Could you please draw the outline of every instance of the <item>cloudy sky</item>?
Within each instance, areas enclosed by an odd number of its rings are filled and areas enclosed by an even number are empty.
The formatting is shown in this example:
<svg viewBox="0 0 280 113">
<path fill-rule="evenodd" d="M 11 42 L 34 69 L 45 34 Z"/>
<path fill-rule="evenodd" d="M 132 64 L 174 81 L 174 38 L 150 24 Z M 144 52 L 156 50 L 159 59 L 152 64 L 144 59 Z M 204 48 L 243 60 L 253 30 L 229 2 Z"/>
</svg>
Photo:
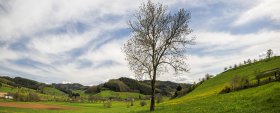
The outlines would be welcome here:
<svg viewBox="0 0 280 113">
<path fill-rule="evenodd" d="M 28 78 L 47 83 L 76 82 L 86 85 L 92 85 L 104 82 L 111 78 L 128 77 L 133 77 L 133 73 L 129 69 L 125 60 L 121 48 L 125 41 L 129 39 L 131 34 L 127 24 L 133 13 L 145 0 L 44 0 L 0 0 L 0 75 L 19 76 Z M 184 8 L 190 11 L 192 15 L 190 26 L 194 31 L 190 36 L 197 36 L 196 44 L 189 49 L 187 53 L 189 58 L 188 62 L 191 68 L 190 72 L 179 76 L 175 76 L 171 74 L 164 76 L 160 76 L 159 80 L 169 80 L 179 82 L 191 82 L 196 81 L 207 73 L 214 74 L 218 74 L 227 66 L 244 61 L 249 58 L 254 58 L 259 59 L 259 54 L 264 52 L 268 49 L 272 49 L 276 54 L 280 53 L 280 0 L 172 0 L 163 0 L 158 2 L 168 5 L 169 11 L 173 12 L 181 8 Z"/>
</svg>

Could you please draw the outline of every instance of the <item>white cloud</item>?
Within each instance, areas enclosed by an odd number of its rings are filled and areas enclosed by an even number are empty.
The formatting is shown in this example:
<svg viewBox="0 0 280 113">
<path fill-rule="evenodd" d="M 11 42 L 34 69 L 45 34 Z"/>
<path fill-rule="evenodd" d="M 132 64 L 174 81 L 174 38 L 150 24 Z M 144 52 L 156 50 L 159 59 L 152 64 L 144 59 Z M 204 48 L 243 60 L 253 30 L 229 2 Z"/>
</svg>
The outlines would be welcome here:
<svg viewBox="0 0 280 113">
<path fill-rule="evenodd" d="M 37 50 L 37 51 L 46 53 L 53 54 L 62 53 L 73 49 L 81 46 L 85 44 L 89 41 L 88 37 L 71 36 L 67 35 L 55 35 L 53 36 L 47 36 L 39 38 L 37 38 L 33 39 L 29 45 L 28 44 L 29 48 L 31 48 Z"/>
<path fill-rule="evenodd" d="M 80 1 L 72 0 L 60 0 L 62 1 L 51 0 L 46 1 L 28 0 L 24 1 L 18 0 L 14 1 L 4 1 L 3 4 L 9 5 L 4 7 L 7 13 L 0 14 L 1 18 L 0 19 L 0 38 L 1 36 L 3 41 L 5 39 L 7 40 L 13 38 L 17 38 L 23 35 L 31 35 L 34 33 L 43 31 L 57 27 L 72 21 L 81 21 L 86 22 L 90 25 L 97 22 L 92 21 L 106 15 L 122 15 L 126 13 L 134 8 L 136 8 L 140 1 L 138 2 L 126 0 L 118 0 L 112 1 L 104 0 L 100 1 L 84 0 Z M 125 4 L 131 4 L 124 7 L 122 6 Z"/>
<path fill-rule="evenodd" d="M 234 64 L 238 64 L 243 61 L 249 59 L 259 59 L 259 52 L 266 52 L 266 50 L 271 49 L 277 53 L 279 52 L 280 44 L 279 46 L 280 38 L 278 37 L 280 34 L 280 30 L 274 31 L 262 31 L 255 33 L 240 35 L 234 35 L 229 33 L 221 32 L 201 32 L 197 33 L 199 38 L 198 38 L 196 47 L 203 48 L 202 52 L 207 53 L 202 55 L 198 54 L 194 54 L 190 56 L 190 60 L 189 60 L 191 68 L 192 69 L 188 75 L 194 80 L 198 80 L 198 78 L 202 77 L 207 73 L 213 74 L 217 74 L 223 71 L 224 67 L 233 66 Z"/>
<path fill-rule="evenodd" d="M 62 84 L 71 84 L 71 82 L 66 81 L 62 81 Z"/>
<path fill-rule="evenodd" d="M 18 0 L 13 1 L 1 1 L 0 4 L 4 4 L 5 11 L 0 11 L 0 41 L 5 42 L 5 46 L 0 46 L 0 66 L 8 68 L 33 75 L 42 80 L 48 80 L 45 82 L 58 82 L 65 81 L 74 83 L 77 82 L 84 84 L 98 84 L 112 78 L 118 78 L 124 76 L 132 78 L 133 74 L 129 69 L 123 53 L 120 48 L 128 37 L 126 36 L 115 36 L 111 33 L 127 27 L 126 22 L 134 11 L 144 0 L 139 1 L 123 0 L 83 0 L 79 1 L 75 0 L 50 0 L 46 1 L 28 0 L 24 1 Z M 197 45 L 193 46 L 192 49 L 200 48 L 198 52 L 193 52 L 188 61 L 190 65 L 191 71 L 181 76 L 176 77 L 170 73 L 159 77 L 159 80 L 169 80 L 181 82 L 192 82 L 205 75 L 205 73 L 216 74 L 222 71 L 225 66 L 232 65 L 249 58 L 258 58 L 258 53 L 263 52 L 270 48 L 279 53 L 279 30 L 274 30 L 270 31 L 264 30 L 248 34 L 232 34 L 228 32 L 217 31 L 213 32 L 211 30 L 217 22 L 227 19 L 231 19 L 240 13 L 233 10 L 227 10 L 221 14 L 227 17 L 212 17 L 208 21 L 207 16 L 195 29 L 197 37 Z M 279 15 L 276 15 L 279 8 L 276 1 L 269 0 L 257 5 L 249 1 L 237 0 L 239 1 L 227 1 L 227 2 L 242 5 L 242 7 L 254 6 L 240 16 L 236 23 L 240 25 L 256 20 L 265 16 L 275 20 L 279 22 Z M 172 9 L 183 8 L 203 8 L 202 12 L 209 9 L 209 5 L 213 5 L 226 2 L 223 1 L 203 0 L 199 1 L 183 0 L 179 1 L 170 0 L 163 2 Z M 22 37 L 26 37 L 31 40 L 25 44 L 28 50 L 16 51 L 9 49 L 8 45 L 17 41 Z M 27 58 L 41 63 L 45 65 L 36 65 L 36 68 L 17 65 L 8 61 L 10 61 Z M 86 51 L 79 56 L 72 58 L 67 52 L 77 48 L 81 48 Z M 80 22 L 88 27 L 84 32 L 78 32 L 79 28 L 73 24 Z M 108 38 L 113 39 L 99 46 L 94 43 L 103 40 Z M 92 63 L 92 64 L 82 69 L 80 61 L 84 61 Z M 50 33 L 47 31 L 58 30 L 62 28 L 67 30 L 61 33 Z M 112 65 L 108 65 L 100 66 L 107 61 L 116 62 Z M 211 27 L 200 27 L 206 24 Z M 87 48 L 82 47 L 89 44 Z M 192 21 L 197 21 L 194 17 Z M 224 53 L 226 50 L 231 52 Z M 105 37 L 104 35 L 110 35 Z"/>
<path fill-rule="evenodd" d="M 280 20 L 280 14 L 279 16 L 280 10 L 280 5 L 279 7 L 280 1 L 278 0 L 262 0 L 258 2 L 258 4 L 254 6 L 240 15 L 240 17 L 232 24 L 235 26 L 237 26 L 252 22 L 253 22 L 260 19 L 269 19 L 279 24 Z"/>
<path fill-rule="evenodd" d="M 19 57 L 16 53 L 11 51 L 6 48 L 2 47 L 4 48 L 0 48 L 0 54 L 1 52 L 0 59 L 0 63 L 2 61 L 9 60 L 18 59 Z"/>
</svg>

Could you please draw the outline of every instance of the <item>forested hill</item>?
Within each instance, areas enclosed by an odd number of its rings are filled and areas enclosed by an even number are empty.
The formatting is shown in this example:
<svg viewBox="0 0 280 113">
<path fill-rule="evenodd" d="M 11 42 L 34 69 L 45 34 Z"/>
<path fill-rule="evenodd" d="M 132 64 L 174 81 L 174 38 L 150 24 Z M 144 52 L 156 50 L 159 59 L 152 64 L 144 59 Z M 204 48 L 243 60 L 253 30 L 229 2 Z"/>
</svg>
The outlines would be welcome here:
<svg viewBox="0 0 280 113">
<path fill-rule="evenodd" d="M 112 79 L 104 83 L 100 84 L 96 86 L 85 86 L 81 84 L 77 83 L 71 83 L 67 84 L 57 83 L 48 84 L 25 78 L 19 77 L 11 78 L 13 77 L 4 76 L 0 76 L 0 83 L 2 83 L 15 87 L 23 87 L 40 91 L 41 90 L 42 90 L 46 87 L 50 87 L 55 88 L 67 94 L 71 94 L 73 90 L 80 90 L 88 94 L 95 94 L 100 92 L 104 90 L 109 90 L 119 92 L 136 92 L 147 95 L 151 94 L 151 92 L 150 81 L 146 80 L 147 81 L 140 81 L 124 77 L 122 77 L 118 79 Z M 172 96 L 176 89 L 179 85 L 184 88 L 191 86 L 189 85 L 191 84 L 178 83 L 167 81 L 157 81 L 156 86 L 156 92 L 168 96 Z"/>
<path fill-rule="evenodd" d="M 118 79 L 112 79 L 107 82 L 106 83 L 91 87 L 86 90 L 86 93 L 91 93 L 93 94 L 101 92 L 103 90 L 110 90 L 118 92 L 138 92 L 142 94 L 148 95 L 152 93 L 151 92 L 150 81 L 138 81 L 133 79 L 122 77 Z M 176 89 L 179 85 L 184 88 L 190 87 L 191 85 L 192 84 L 178 83 L 167 81 L 157 81 L 156 84 L 156 93 L 161 93 L 162 95 L 171 96 L 176 90 Z"/>
</svg>

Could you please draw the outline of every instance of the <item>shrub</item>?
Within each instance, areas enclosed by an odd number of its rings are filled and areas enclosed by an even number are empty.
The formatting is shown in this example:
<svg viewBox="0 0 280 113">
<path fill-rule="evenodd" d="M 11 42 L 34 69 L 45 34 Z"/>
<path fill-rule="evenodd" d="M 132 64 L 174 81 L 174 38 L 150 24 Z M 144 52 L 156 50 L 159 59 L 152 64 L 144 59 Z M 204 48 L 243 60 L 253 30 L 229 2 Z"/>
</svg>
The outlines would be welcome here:
<svg viewBox="0 0 280 113">
<path fill-rule="evenodd" d="M 240 84 L 242 88 L 247 88 L 249 84 L 249 80 L 247 76 L 243 76 L 240 81 Z"/>
<path fill-rule="evenodd" d="M 140 105 L 143 106 L 147 105 L 146 101 L 140 101 Z"/>
<path fill-rule="evenodd" d="M 170 98 L 173 99 L 174 98 L 183 96 L 189 93 L 196 88 L 199 84 L 195 84 L 195 82 L 193 85 L 187 88 L 185 88 L 180 91 L 176 91 L 175 94 Z"/>
<path fill-rule="evenodd" d="M 157 103 L 159 103 L 163 101 L 163 98 L 161 94 L 159 92 L 156 96 Z"/>
<path fill-rule="evenodd" d="M 91 104 L 92 103 L 94 99 L 93 96 L 94 95 L 89 95 L 88 100 Z"/>
<path fill-rule="evenodd" d="M 130 101 L 130 105 L 133 106 L 134 104 L 134 98 L 131 98 Z"/>
<path fill-rule="evenodd" d="M 176 89 L 177 91 L 181 91 L 182 89 L 181 85 L 179 85 Z"/>
<path fill-rule="evenodd" d="M 40 97 L 35 93 L 29 93 L 27 97 L 27 101 L 40 101 Z"/>
<path fill-rule="evenodd" d="M 220 94 L 229 93 L 231 90 L 232 89 L 228 86 L 225 86 L 220 92 Z"/>
<path fill-rule="evenodd" d="M 112 102 L 109 100 L 103 102 L 103 106 L 106 108 L 111 108 L 112 106 Z"/>
<path fill-rule="evenodd" d="M 240 87 L 240 77 L 238 76 L 234 76 L 236 77 L 232 78 L 231 83 L 231 89 L 234 90 Z"/>
<path fill-rule="evenodd" d="M 126 107 L 129 108 L 130 106 L 129 102 L 127 102 Z"/>
<path fill-rule="evenodd" d="M 17 92 L 13 94 L 13 97 L 15 101 L 27 101 L 27 97 L 25 95 L 21 94 L 18 92 Z"/>
<path fill-rule="evenodd" d="M 88 88 L 85 92 L 85 93 L 90 94 L 96 94 L 100 92 L 101 92 L 101 90 L 103 86 L 101 85 L 97 85 L 99 86 L 93 86 Z"/>
<path fill-rule="evenodd" d="M 249 86 L 249 80 L 247 76 L 240 77 L 238 76 L 234 76 L 236 77 L 232 78 L 231 85 L 231 89 L 233 90 L 237 90 L 241 89 L 246 88 Z"/>
</svg>

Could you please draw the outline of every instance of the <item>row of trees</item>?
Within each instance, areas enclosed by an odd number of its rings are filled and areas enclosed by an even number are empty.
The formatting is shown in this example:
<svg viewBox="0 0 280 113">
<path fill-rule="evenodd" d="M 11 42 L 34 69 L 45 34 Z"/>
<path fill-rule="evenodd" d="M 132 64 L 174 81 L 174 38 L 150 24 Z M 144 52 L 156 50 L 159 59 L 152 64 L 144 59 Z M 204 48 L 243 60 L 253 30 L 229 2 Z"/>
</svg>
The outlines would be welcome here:
<svg viewBox="0 0 280 113">
<path fill-rule="evenodd" d="M 255 59 L 252 60 L 250 59 L 246 60 L 244 60 L 243 63 L 241 62 L 238 64 L 234 64 L 233 66 L 225 67 L 224 70 L 225 71 L 232 69 L 235 69 L 241 66 L 253 63 L 257 62 L 259 60 Z M 266 55 L 266 59 L 263 59 L 260 58 L 259 62 L 260 60 L 264 60 L 268 59 L 266 60 L 270 60 L 273 56 L 273 52 L 272 49 L 268 49 L 270 50 L 267 50 Z"/>
<path fill-rule="evenodd" d="M 8 93 L 9 96 L 12 96 L 15 101 L 20 101 L 29 102 L 33 102 L 36 101 L 34 102 L 40 101 L 40 98 L 38 94 L 34 93 L 31 92 L 27 94 L 23 94 L 18 92 L 14 93 Z"/>
<path fill-rule="evenodd" d="M 239 76 L 237 75 L 232 78 L 230 84 L 230 86 L 226 86 L 220 93 L 228 93 L 232 91 L 234 91 L 244 89 L 252 87 L 255 87 L 260 85 L 265 84 L 276 81 L 280 81 L 280 69 L 278 68 L 277 68 L 264 72 L 261 73 L 259 70 L 256 70 L 254 74 L 256 75 L 256 81 L 251 80 L 251 82 L 248 77 L 249 76 Z"/>
</svg>

